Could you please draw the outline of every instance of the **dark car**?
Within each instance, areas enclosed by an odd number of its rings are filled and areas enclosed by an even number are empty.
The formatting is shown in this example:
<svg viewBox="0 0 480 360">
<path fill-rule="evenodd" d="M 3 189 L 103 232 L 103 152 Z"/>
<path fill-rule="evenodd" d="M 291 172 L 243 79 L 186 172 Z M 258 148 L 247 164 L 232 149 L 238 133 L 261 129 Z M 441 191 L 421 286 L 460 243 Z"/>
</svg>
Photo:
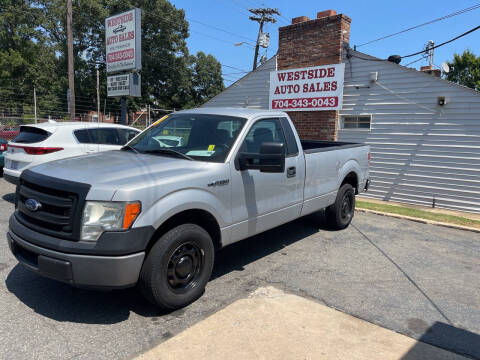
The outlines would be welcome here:
<svg viewBox="0 0 480 360">
<path fill-rule="evenodd" d="M 7 140 L 3 139 L 0 139 L 0 174 L 3 174 L 4 160 L 7 148 Z"/>
</svg>

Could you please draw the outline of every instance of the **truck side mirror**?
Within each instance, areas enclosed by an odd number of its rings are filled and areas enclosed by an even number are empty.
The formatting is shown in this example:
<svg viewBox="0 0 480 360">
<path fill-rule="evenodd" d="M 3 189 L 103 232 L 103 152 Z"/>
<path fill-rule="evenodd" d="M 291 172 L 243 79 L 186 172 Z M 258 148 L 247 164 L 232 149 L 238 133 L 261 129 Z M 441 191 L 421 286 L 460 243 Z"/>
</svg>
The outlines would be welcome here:
<svg viewBox="0 0 480 360">
<path fill-rule="evenodd" d="M 250 153 L 242 152 L 238 154 L 237 160 L 238 164 L 237 169 L 242 170 L 251 169 L 256 170 L 260 170 L 260 172 L 277 173 L 283 173 L 285 169 L 285 156 L 284 143 L 270 142 L 263 142 L 260 147 L 260 153 Z"/>
</svg>

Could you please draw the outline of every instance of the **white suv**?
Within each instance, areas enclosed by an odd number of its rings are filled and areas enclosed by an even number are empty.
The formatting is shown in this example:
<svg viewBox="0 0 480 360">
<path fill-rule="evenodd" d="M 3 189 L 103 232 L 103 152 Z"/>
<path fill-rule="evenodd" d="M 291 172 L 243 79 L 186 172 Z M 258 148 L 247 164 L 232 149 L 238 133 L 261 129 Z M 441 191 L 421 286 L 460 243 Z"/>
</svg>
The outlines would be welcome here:
<svg viewBox="0 0 480 360">
<path fill-rule="evenodd" d="M 20 126 L 20 134 L 9 143 L 5 158 L 4 173 L 4 178 L 11 183 L 16 184 L 22 171 L 31 167 L 54 160 L 83 155 L 100 151 L 117 150 L 141 132 L 134 128 L 116 124 L 75 122 L 49 122 L 45 123 Z"/>
</svg>

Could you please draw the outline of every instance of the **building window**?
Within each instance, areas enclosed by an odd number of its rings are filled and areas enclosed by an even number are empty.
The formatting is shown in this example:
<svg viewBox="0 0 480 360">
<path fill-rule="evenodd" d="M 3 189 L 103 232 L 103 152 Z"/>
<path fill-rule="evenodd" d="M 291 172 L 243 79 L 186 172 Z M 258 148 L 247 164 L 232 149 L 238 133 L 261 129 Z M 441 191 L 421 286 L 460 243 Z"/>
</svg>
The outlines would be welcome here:
<svg viewBox="0 0 480 360">
<path fill-rule="evenodd" d="M 341 117 L 341 129 L 356 129 L 369 130 L 371 125 L 371 120 L 372 116 L 370 115 L 345 115 Z"/>
</svg>

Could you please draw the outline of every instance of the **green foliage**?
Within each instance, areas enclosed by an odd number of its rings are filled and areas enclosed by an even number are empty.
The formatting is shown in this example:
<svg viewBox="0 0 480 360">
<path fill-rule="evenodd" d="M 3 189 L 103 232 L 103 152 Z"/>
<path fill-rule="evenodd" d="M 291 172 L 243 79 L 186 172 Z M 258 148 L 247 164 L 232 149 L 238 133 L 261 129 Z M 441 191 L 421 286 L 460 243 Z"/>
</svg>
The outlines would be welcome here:
<svg viewBox="0 0 480 360">
<path fill-rule="evenodd" d="M 178 9 L 167 0 L 73 0 L 73 32 L 74 40 L 75 88 L 78 112 L 96 108 L 96 69 L 100 71 L 102 103 L 106 96 L 106 79 L 104 22 L 106 17 L 137 7 L 142 8 L 142 97 L 128 99 L 129 110 L 133 110 L 141 105 L 149 104 L 163 108 L 182 108 L 200 105 L 223 89 L 221 66 L 213 56 L 201 52 L 194 56 L 189 55 L 186 39 L 189 35 L 189 25 L 185 18 L 184 10 Z M 8 100 L 19 117 L 23 114 L 22 106 L 18 106 L 19 100 L 32 106 L 34 85 L 37 92 L 39 118 L 51 114 L 64 117 L 67 110 L 66 94 L 67 88 L 66 0 L 0 0 L 0 95 L 1 107 L 6 106 Z M 120 104 L 109 99 L 106 111 L 118 112 Z"/>
<path fill-rule="evenodd" d="M 34 6 L 34 2 L 29 0 L 0 0 L 0 101 L 3 114 L 22 116 L 23 110 L 23 103 L 33 102 L 33 89 L 35 85 L 40 93 L 49 91 L 54 81 L 56 68 L 55 63 L 56 59 L 53 49 L 47 46 L 46 39 L 41 28 L 44 19 L 42 11 Z"/>
<path fill-rule="evenodd" d="M 206 55 L 202 52 L 198 52 L 196 57 L 192 57 L 193 62 L 192 71 L 192 83 L 193 87 L 192 96 L 195 106 L 200 105 L 219 93 L 224 90 L 221 65 L 212 55 Z"/>
<path fill-rule="evenodd" d="M 356 200 L 356 208 L 376 211 L 384 213 L 395 214 L 416 218 L 430 220 L 445 223 L 460 225 L 477 228 L 480 229 L 480 221 L 465 217 L 440 213 L 425 209 L 426 210 L 419 209 L 412 206 L 401 204 L 392 204 L 373 202 L 366 199 Z"/>
<path fill-rule="evenodd" d="M 451 71 L 447 74 L 446 79 L 474 89 L 480 92 L 480 57 L 478 57 L 473 53 L 469 50 L 465 50 L 463 54 L 454 54 L 454 58 L 452 62 L 449 62 L 449 66 L 451 67 Z"/>
</svg>

